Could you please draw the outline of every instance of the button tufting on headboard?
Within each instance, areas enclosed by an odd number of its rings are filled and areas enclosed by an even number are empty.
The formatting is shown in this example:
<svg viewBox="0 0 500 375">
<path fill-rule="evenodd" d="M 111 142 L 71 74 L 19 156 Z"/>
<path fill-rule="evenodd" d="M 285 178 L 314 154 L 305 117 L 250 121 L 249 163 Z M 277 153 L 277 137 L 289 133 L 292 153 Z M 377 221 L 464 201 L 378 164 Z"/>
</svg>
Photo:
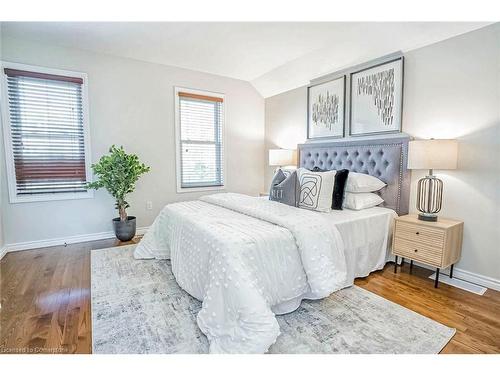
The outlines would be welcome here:
<svg viewBox="0 0 500 375">
<path fill-rule="evenodd" d="M 298 165 L 310 169 L 318 166 L 323 169 L 347 169 L 376 176 L 388 185 L 379 192 L 384 201 L 384 206 L 394 209 L 400 215 L 408 213 L 410 182 L 410 175 L 407 169 L 407 157 L 409 136 L 403 134 L 395 137 L 366 140 L 340 140 L 329 142 L 303 144 L 298 146 L 299 152 L 299 161 Z"/>
</svg>

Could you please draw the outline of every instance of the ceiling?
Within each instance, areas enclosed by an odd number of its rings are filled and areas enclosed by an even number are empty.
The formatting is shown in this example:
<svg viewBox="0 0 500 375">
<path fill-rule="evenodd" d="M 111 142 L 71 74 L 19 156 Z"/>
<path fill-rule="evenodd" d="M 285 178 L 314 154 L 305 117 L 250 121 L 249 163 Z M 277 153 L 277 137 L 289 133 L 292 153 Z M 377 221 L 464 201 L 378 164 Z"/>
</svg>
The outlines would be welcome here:
<svg viewBox="0 0 500 375">
<path fill-rule="evenodd" d="M 86 50 L 201 71 L 248 81 L 266 98 L 306 84 L 312 79 L 325 74 L 397 51 L 406 51 L 434 43 L 488 25 L 483 22 L 400 22 L 396 23 L 356 22 L 307 23 L 301 22 L 239 23 L 205 22 L 163 22 L 91 23 L 71 22 L 3 22 L 2 35 L 9 37 L 20 38 L 68 47 L 75 47 Z"/>
</svg>

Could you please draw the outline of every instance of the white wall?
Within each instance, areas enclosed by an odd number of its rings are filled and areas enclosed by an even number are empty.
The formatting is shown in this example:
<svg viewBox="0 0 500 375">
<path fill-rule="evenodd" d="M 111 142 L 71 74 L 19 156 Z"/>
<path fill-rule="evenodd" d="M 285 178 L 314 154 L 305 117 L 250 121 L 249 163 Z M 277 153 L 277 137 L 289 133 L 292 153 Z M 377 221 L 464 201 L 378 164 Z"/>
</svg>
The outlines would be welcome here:
<svg viewBox="0 0 500 375">
<path fill-rule="evenodd" d="M 72 49 L 65 49 L 17 39 L 3 38 L 3 59 L 7 61 L 86 72 L 89 80 L 90 122 L 92 161 L 96 161 L 112 144 L 123 145 L 128 152 L 137 153 L 142 161 L 151 166 L 151 172 L 140 179 L 136 190 L 128 199 L 131 206 L 129 214 L 138 216 L 138 227 L 149 226 L 163 206 L 169 202 L 192 199 L 203 194 L 195 193 L 176 194 L 175 167 L 174 111 L 174 85 L 226 93 L 226 138 L 225 151 L 228 156 L 226 179 L 227 190 L 257 195 L 263 188 L 264 143 L 264 100 L 248 82 L 177 68 Z M 111 231 L 111 218 L 116 216 L 113 200 L 105 190 L 96 191 L 95 199 L 9 204 L 5 176 L 2 174 L 0 199 L 3 203 L 5 243 L 10 244 Z M 153 211 L 146 210 L 146 200 L 153 201 Z M 0 157 L 3 171 L 5 163 L 3 151 Z"/>
<path fill-rule="evenodd" d="M 416 50 L 405 53 L 405 65 L 403 131 L 417 138 L 457 138 L 459 142 L 459 169 L 455 171 L 435 171 L 444 182 L 443 216 L 459 218 L 465 221 L 462 258 L 457 267 L 464 270 L 500 280 L 500 53 L 500 23 L 495 25 Z M 266 99 L 266 150 L 275 147 L 292 148 L 306 140 L 307 90 L 303 87 Z M 411 209 L 415 210 L 415 189 L 417 180 L 423 176 L 426 171 L 413 171 L 412 176 L 412 192 L 410 202 Z M 270 181 L 272 169 L 267 166 L 266 187 Z"/>
<path fill-rule="evenodd" d="M 265 186 L 267 191 L 273 175 L 273 171 L 275 167 L 269 167 L 268 162 L 268 150 L 276 148 L 291 149 L 295 149 L 297 145 L 306 141 L 307 135 L 307 87 L 302 87 L 265 99 L 265 122 L 266 126 L 265 133 L 265 145 L 266 149 L 265 166 Z"/>
</svg>

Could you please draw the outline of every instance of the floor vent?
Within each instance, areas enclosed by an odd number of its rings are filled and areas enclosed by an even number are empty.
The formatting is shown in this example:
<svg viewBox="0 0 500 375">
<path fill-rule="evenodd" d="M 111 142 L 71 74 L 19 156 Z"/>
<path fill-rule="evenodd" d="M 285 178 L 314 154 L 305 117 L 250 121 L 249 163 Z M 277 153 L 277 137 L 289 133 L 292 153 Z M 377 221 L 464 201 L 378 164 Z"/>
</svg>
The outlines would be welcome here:
<svg viewBox="0 0 500 375">
<path fill-rule="evenodd" d="M 455 278 L 451 278 L 447 275 L 440 273 L 439 282 L 440 282 L 465 290 L 479 295 L 483 295 L 487 290 L 487 288 L 478 285 L 462 280 Z M 435 280 L 436 274 L 434 273 L 428 278 Z"/>
</svg>

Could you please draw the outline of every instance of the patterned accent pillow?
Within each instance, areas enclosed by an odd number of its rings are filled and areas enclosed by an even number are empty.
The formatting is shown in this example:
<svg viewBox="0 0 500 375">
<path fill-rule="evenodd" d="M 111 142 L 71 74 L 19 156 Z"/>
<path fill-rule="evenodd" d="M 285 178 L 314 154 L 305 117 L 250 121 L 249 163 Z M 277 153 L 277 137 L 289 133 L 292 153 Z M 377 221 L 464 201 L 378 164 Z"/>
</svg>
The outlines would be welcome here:
<svg viewBox="0 0 500 375">
<path fill-rule="evenodd" d="M 337 170 L 335 176 L 334 182 L 334 186 L 332 200 L 332 210 L 342 210 L 344 197 L 345 193 L 345 187 L 349 174 L 349 170 L 345 169 Z M 327 170 L 320 169 L 319 167 L 314 167 L 312 171 L 315 172 L 326 172 Z"/>
<path fill-rule="evenodd" d="M 332 204 L 332 196 L 333 192 L 335 171 L 315 172 L 300 167 L 297 171 L 300 190 L 298 207 L 323 212 L 330 212 Z"/>
<path fill-rule="evenodd" d="M 296 171 L 285 170 L 279 169 L 276 173 L 272 180 L 269 195 L 269 200 L 276 201 L 283 203 L 288 205 L 297 207 L 298 203 L 298 198 L 299 194 L 298 185 L 297 175 Z"/>
</svg>

